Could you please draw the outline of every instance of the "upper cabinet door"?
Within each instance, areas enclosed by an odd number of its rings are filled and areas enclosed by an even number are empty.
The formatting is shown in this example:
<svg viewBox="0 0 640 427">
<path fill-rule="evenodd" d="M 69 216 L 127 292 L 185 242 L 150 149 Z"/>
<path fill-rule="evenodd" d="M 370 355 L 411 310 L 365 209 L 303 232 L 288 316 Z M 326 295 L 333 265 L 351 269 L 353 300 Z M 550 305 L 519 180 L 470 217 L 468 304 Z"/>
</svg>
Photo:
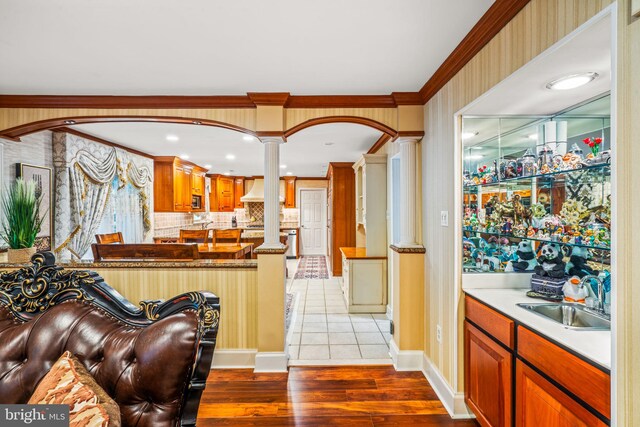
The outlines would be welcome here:
<svg viewBox="0 0 640 427">
<path fill-rule="evenodd" d="M 235 205 L 234 203 L 235 208 L 244 208 L 244 203 L 239 199 L 244 196 L 244 178 L 240 177 L 238 177 L 234 179 L 234 193 Z"/>
<path fill-rule="evenodd" d="M 185 182 L 186 176 L 184 167 L 179 166 L 175 166 L 173 172 L 173 192 L 174 210 L 179 211 L 184 210 L 185 192 Z"/>
<path fill-rule="evenodd" d="M 218 195 L 218 211 L 223 212 L 232 212 L 234 209 L 234 179 L 226 177 L 219 177 L 217 185 Z"/>
<path fill-rule="evenodd" d="M 295 177 L 285 177 L 285 205 L 284 203 L 285 208 L 296 208 L 296 192 Z"/>
<path fill-rule="evenodd" d="M 204 195 L 205 189 L 204 191 L 205 185 L 205 175 L 203 172 L 195 171 L 191 175 L 192 187 L 192 191 L 194 195 L 200 195 L 200 196 Z"/>
</svg>

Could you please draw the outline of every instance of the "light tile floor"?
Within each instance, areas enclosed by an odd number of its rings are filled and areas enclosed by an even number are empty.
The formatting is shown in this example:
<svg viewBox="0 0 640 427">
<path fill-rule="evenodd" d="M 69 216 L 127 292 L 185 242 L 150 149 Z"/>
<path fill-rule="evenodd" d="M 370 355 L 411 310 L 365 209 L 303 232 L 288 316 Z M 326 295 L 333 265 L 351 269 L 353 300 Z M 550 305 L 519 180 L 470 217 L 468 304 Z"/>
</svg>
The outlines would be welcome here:
<svg viewBox="0 0 640 427">
<path fill-rule="evenodd" d="M 291 328 L 288 334 L 288 352 L 290 359 L 290 365 L 333 365 L 356 364 L 392 364 L 389 354 L 390 322 L 384 314 L 348 314 L 340 284 L 340 277 L 329 279 L 289 279 L 287 292 L 293 293 L 296 306 L 296 311 Z M 288 261 L 289 277 L 295 277 L 295 264 Z"/>
</svg>

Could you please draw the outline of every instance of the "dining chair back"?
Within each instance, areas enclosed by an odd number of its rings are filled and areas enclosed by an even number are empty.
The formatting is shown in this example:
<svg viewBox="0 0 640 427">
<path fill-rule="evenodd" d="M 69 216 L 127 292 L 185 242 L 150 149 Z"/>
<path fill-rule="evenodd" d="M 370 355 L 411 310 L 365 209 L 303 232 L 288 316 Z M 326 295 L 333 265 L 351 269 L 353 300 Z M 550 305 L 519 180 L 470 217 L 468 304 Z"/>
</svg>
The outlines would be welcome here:
<svg viewBox="0 0 640 427">
<path fill-rule="evenodd" d="M 220 229 L 222 230 L 213 230 L 213 243 L 240 243 L 241 236 L 242 230 L 240 229 L 232 229 L 226 230 Z"/>
<path fill-rule="evenodd" d="M 185 230 L 181 229 L 180 232 L 178 242 L 181 243 L 208 243 L 209 235 L 209 229 L 197 230 Z"/>
<path fill-rule="evenodd" d="M 124 244 L 124 240 L 121 232 L 115 232 L 117 233 L 97 234 L 95 236 L 96 242 L 99 244 Z"/>
</svg>

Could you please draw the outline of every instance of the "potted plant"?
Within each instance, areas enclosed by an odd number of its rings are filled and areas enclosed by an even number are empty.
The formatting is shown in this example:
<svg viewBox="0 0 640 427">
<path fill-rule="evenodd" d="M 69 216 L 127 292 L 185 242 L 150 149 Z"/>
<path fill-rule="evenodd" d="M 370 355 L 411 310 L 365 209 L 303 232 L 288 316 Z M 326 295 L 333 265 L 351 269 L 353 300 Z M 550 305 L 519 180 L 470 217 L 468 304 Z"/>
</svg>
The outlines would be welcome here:
<svg viewBox="0 0 640 427">
<path fill-rule="evenodd" d="M 43 220 L 40 214 L 41 197 L 36 197 L 36 185 L 34 181 L 28 181 L 18 178 L 12 186 L 6 189 L 1 201 L 1 208 L 4 215 L 4 219 L 0 232 L 0 236 L 8 245 L 8 263 L 26 263 L 36 251 L 34 245 L 36 237 L 40 231 Z"/>
</svg>

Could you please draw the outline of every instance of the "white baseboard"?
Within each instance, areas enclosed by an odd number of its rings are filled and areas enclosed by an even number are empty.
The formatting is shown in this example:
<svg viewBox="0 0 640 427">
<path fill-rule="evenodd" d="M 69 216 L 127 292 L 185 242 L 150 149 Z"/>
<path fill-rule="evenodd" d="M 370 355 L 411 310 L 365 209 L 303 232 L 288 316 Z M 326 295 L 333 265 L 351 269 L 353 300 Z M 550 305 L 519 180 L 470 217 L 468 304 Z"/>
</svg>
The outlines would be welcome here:
<svg viewBox="0 0 640 427">
<path fill-rule="evenodd" d="M 211 369 L 247 368 L 251 368 L 255 367 L 257 350 L 255 349 L 234 349 L 230 350 L 215 350 Z"/>
<path fill-rule="evenodd" d="M 399 350 L 399 349 L 393 338 L 390 340 L 390 354 L 396 371 L 422 371 L 424 351 L 414 350 Z"/>
<path fill-rule="evenodd" d="M 288 368 L 288 355 L 284 352 L 258 352 L 255 357 L 255 365 L 254 372 L 287 372 Z"/>
<path fill-rule="evenodd" d="M 423 357 L 423 366 L 422 371 L 451 417 L 455 419 L 466 419 L 475 417 L 469 410 L 464 401 L 464 394 L 455 392 L 444 378 L 440 372 L 425 354 Z"/>
</svg>

